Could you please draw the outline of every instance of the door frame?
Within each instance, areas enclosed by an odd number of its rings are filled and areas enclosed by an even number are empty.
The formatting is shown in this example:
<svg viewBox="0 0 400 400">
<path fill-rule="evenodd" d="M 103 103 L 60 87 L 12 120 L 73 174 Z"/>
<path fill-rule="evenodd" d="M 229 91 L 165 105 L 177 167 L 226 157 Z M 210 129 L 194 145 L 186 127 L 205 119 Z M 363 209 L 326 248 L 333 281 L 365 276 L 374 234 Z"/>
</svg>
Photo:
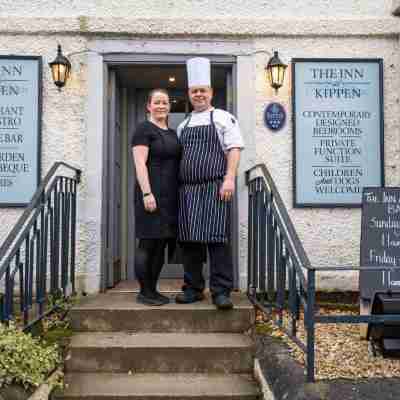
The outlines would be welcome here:
<svg viewBox="0 0 400 400">
<path fill-rule="evenodd" d="M 194 57 L 203 56 L 209 58 L 212 64 L 229 67 L 232 69 L 232 108 L 231 112 L 237 115 L 237 57 L 229 55 L 201 54 L 151 54 L 129 53 L 107 53 L 102 55 L 103 61 L 103 87 L 108 89 L 109 79 L 109 68 L 116 66 L 139 65 L 185 65 L 187 59 Z M 105 291 L 107 287 L 106 277 L 108 276 L 109 251 L 105 247 L 108 226 L 107 222 L 108 214 L 109 184 L 110 174 L 107 168 L 108 163 L 109 151 L 107 137 L 108 128 L 107 124 L 103 124 L 103 141 L 102 196 L 101 219 L 101 249 L 100 272 L 100 285 L 101 291 Z M 232 243 L 232 253 L 234 272 L 234 288 L 239 289 L 239 236 L 238 198 L 236 190 L 234 205 L 232 211 L 233 226 L 231 227 Z M 107 90 L 103 90 L 103 121 L 107 120 L 108 107 Z"/>
</svg>

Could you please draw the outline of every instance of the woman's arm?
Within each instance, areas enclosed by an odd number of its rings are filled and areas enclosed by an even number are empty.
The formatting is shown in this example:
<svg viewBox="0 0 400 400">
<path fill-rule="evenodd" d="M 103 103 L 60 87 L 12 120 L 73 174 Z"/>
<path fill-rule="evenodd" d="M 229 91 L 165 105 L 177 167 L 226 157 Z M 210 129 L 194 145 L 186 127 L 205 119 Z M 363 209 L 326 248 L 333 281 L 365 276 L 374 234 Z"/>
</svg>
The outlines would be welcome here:
<svg viewBox="0 0 400 400">
<path fill-rule="evenodd" d="M 150 193 L 150 194 L 143 197 L 144 206 L 147 211 L 152 212 L 156 210 L 157 206 L 155 198 L 151 192 L 151 188 L 148 171 L 146 163 L 148 158 L 149 149 L 148 146 L 140 145 L 132 147 L 133 158 L 135 163 L 136 175 L 140 188 L 143 194 Z"/>
</svg>

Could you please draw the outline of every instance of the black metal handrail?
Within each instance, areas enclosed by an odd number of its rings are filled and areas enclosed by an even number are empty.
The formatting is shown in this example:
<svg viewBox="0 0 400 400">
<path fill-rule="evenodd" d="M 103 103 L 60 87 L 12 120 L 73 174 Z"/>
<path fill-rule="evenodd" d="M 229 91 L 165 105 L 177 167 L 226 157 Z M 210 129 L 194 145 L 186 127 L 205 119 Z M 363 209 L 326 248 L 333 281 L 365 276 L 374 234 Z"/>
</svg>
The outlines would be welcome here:
<svg viewBox="0 0 400 400">
<path fill-rule="evenodd" d="M 30 202 L 5 240 L 0 248 L 0 322 L 6 322 L 15 318 L 17 314 L 22 318 L 24 329 L 27 329 L 55 309 L 54 301 L 49 303 L 48 295 L 57 296 L 61 294 L 66 297 L 69 293 L 75 293 L 75 263 L 76 229 L 77 189 L 81 176 L 82 171 L 64 162 L 56 162 L 51 168 L 39 185 Z M 74 177 L 55 175 L 61 166 L 75 173 Z M 15 296 L 15 287 L 18 281 L 19 294 Z"/>
<path fill-rule="evenodd" d="M 400 267 L 384 267 L 380 266 L 366 267 L 359 266 L 313 267 L 308 258 L 274 182 L 269 172 L 264 164 L 259 164 L 246 171 L 246 183 L 248 187 L 248 279 L 247 292 L 249 298 L 255 306 L 264 312 L 273 315 L 272 321 L 290 337 L 306 354 L 307 380 L 311 382 L 315 381 L 315 323 L 367 323 L 400 322 L 400 315 L 320 315 L 316 303 L 316 272 L 334 271 L 367 271 L 386 270 L 391 271 L 400 270 Z M 297 336 L 297 326 L 302 308 L 304 312 L 304 326 L 306 334 L 305 344 Z M 288 325 L 284 320 L 284 311 L 288 316 Z"/>
</svg>

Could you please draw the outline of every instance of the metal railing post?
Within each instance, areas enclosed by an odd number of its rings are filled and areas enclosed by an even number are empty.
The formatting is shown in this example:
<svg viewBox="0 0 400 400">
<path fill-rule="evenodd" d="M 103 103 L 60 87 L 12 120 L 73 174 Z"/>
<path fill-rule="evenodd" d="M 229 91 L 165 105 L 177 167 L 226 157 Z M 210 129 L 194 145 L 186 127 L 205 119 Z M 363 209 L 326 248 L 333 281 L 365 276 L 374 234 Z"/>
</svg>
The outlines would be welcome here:
<svg viewBox="0 0 400 400">
<path fill-rule="evenodd" d="M 267 287 L 268 301 L 273 302 L 274 276 L 274 272 L 273 274 L 275 256 L 274 251 L 275 243 L 274 230 L 273 203 L 274 197 L 272 192 L 267 192 L 268 203 L 267 216 L 267 278 Z"/>
<path fill-rule="evenodd" d="M 260 238 L 260 228 L 261 206 L 261 197 L 260 199 L 261 191 L 261 185 L 260 178 L 257 178 L 256 183 L 255 196 L 254 194 L 255 200 L 254 213 L 253 238 L 253 253 L 254 251 L 253 260 L 253 286 L 256 292 L 259 287 L 259 282 L 260 260 L 260 245 L 261 247 Z"/>
<path fill-rule="evenodd" d="M 75 262 L 76 240 L 76 219 L 77 195 L 76 197 L 77 182 L 71 181 L 71 200 L 72 204 L 71 217 L 71 250 L 70 257 L 71 261 L 70 270 L 70 279 L 72 287 L 72 293 L 74 294 L 76 293 L 75 286 Z M 79 181 L 80 179 L 80 173 L 79 175 Z"/>
<path fill-rule="evenodd" d="M 306 320 L 307 342 L 307 382 L 314 382 L 315 378 L 315 269 L 309 269 L 307 274 L 308 280 L 307 295 Z"/>
<path fill-rule="evenodd" d="M 249 187 L 248 206 L 248 258 L 247 285 L 248 295 L 251 296 L 253 295 L 253 270 L 252 272 L 253 264 L 253 244 L 254 246 L 253 239 L 253 199 L 254 195 L 252 182 Z"/>
<path fill-rule="evenodd" d="M 266 225 L 267 219 L 266 204 L 266 200 L 265 190 L 259 193 L 260 199 L 260 255 L 259 262 L 260 266 L 259 277 L 259 282 L 258 282 L 260 290 L 263 296 L 263 300 L 265 300 L 266 286 L 266 270 L 267 260 L 266 243 L 267 237 L 266 233 L 267 229 Z"/>
</svg>

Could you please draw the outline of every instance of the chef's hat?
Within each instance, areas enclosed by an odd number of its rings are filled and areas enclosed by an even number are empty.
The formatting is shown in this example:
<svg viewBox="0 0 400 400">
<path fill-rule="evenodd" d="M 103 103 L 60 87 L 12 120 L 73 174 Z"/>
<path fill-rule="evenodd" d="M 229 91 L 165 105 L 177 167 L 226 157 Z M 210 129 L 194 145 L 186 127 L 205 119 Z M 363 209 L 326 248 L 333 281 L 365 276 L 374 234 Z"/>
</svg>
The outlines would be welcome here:
<svg viewBox="0 0 400 400">
<path fill-rule="evenodd" d="M 210 60 L 206 58 L 202 57 L 196 57 L 187 60 L 186 64 L 187 68 L 188 86 L 189 88 L 195 86 L 211 86 L 210 67 Z"/>
</svg>

